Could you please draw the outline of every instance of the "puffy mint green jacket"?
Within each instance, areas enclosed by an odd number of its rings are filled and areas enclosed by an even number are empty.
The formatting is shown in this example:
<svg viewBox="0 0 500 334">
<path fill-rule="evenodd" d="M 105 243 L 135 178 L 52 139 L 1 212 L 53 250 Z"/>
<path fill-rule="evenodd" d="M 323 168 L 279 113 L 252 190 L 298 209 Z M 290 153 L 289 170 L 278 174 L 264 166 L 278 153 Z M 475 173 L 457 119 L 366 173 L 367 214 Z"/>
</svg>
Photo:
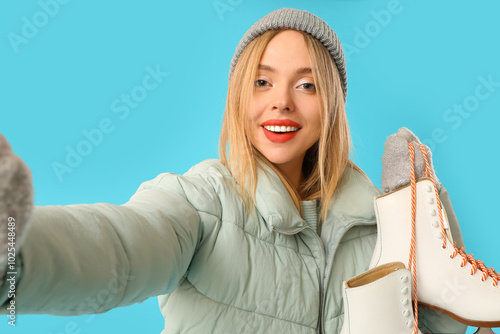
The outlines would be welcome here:
<svg viewBox="0 0 500 334">
<path fill-rule="evenodd" d="M 331 202 L 326 224 L 332 224 L 330 242 L 325 248 L 316 228 L 318 217 L 314 202 L 305 203 L 302 216 L 297 210 L 280 179 L 270 170 L 259 172 L 256 196 L 256 210 L 249 212 L 233 187 L 233 177 L 218 160 L 207 160 L 193 167 L 184 175 L 162 174 L 153 180 L 143 183 L 131 200 L 122 206 L 103 204 L 36 207 L 30 229 L 22 250 L 21 280 L 18 285 L 16 300 L 18 313 L 39 313 L 59 315 L 72 315 L 104 312 L 113 308 L 139 302 L 153 296 L 159 296 L 159 304 L 165 319 L 165 333 L 340 333 L 343 317 L 342 282 L 367 270 L 376 241 L 376 223 L 372 199 L 381 193 L 367 178 L 351 168 L 347 168 L 335 196 Z M 442 333 L 446 328 L 446 318 L 434 316 L 428 323 Z M 5 288 L 0 296 L 0 303 L 5 300 Z"/>
</svg>

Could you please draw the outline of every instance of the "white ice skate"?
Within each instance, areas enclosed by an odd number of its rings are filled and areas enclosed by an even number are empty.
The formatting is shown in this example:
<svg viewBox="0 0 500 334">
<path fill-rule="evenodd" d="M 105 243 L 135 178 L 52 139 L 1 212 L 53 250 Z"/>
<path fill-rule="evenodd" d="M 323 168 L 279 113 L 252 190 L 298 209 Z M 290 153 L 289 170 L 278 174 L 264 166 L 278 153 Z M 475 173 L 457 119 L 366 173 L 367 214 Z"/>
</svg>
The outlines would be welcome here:
<svg viewBox="0 0 500 334">
<path fill-rule="evenodd" d="M 427 177 L 416 180 L 413 168 L 410 184 L 375 199 L 375 207 L 378 224 L 378 238 L 374 254 L 370 264 L 371 268 L 390 262 L 399 261 L 407 264 L 416 280 L 413 287 L 414 299 L 420 305 L 440 311 L 469 326 L 484 327 L 500 327 L 500 275 L 492 268 L 486 268 L 482 262 L 465 253 L 464 248 L 458 248 L 454 245 L 445 212 L 442 208 L 438 193 L 428 161 L 424 145 L 416 146 L 416 151 L 424 156 Z M 409 146 L 411 161 L 415 159 L 413 146 L 410 142 Z"/>
<path fill-rule="evenodd" d="M 344 323 L 340 334 L 378 334 L 383 333 L 406 334 L 413 334 L 415 325 L 411 298 L 411 273 L 405 267 L 403 263 L 395 262 L 376 267 L 343 283 L 344 306 Z"/>
</svg>

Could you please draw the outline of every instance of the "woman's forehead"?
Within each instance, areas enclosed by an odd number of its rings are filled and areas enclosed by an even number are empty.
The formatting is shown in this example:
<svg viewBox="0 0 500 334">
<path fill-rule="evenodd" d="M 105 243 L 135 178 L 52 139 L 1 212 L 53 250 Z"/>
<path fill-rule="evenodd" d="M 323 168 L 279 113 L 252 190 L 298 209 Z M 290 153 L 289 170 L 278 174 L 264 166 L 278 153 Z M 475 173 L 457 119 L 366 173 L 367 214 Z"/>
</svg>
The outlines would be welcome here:
<svg viewBox="0 0 500 334">
<path fill-rule="evenodd" d="M 259 68 L 262 70 L 266 70 L 271 72 L 288 71 L 299 72 L 301 73 L 310 72 L 311 65 L 311 61 L 307 44 L 302 33 L 294 30 L 283 30 L 271 39 L 265 48 L 259 63 Z"/>
</svg>

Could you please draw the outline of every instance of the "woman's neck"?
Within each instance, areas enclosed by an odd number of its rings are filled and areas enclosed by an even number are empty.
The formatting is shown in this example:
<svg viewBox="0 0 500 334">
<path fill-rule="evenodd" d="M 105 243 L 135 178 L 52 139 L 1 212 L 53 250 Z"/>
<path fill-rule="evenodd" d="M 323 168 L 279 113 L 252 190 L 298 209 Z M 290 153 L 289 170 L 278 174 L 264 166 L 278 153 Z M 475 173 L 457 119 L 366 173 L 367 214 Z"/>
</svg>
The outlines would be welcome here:
<svg viewBox="0 0 500 334">
<path fill-rule="evenodd" d="M 299 190 L 301 185 L 303 181 L 303 175 L 301 166 L 300 164 L 300 168 L 296 165 L 286 164 L 282 164 L 280 165 L 276 165 L 276 167 L 289 182 L 290 184 L 297 193 L 300 194 Z"/>
</svg>

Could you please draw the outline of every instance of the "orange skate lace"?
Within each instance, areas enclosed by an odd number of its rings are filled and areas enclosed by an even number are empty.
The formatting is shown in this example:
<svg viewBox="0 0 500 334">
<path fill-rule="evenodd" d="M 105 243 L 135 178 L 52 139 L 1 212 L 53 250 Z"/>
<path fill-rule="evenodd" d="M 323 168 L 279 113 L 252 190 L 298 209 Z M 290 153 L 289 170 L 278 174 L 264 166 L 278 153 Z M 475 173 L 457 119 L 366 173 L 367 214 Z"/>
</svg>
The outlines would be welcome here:
<svg viewBox="0 0 500 334">
<path fill-rule="evenodd" d="M 414 165 L 415 158 L 415 154 L 413 146 L 410 142 L 409 145 L 410 160 L 411 162 L 410 166 L 411 176 L 410 180 L 411 198 L 411 237 L 410 252 L 409 257 L 408 268 L 412 273 L 413 277 L 414 299 L 414 315 L 415 317 L 414 334 L 417 334 L 419 330 L 418 327 L 418 313 L 417 290 L 417 280 L 416 257 L 416 245 L 415 241 L 416 237 L 415 231 L 416 231 L 415 225 L 416 219 L 416 179 Z"/>
<path fill-rule="evenodd" d="M 472 254 L 466 254 L 464 247 L 457 248 L 455 241 L 454 244 L 454 251 L 450 258 L 454 258 L 459 253 L 462 257 L 461 267 L 464 267 L 468 261 L 472 267 L 470 273 L 472 275 L 474 275 L 478 268 L 480 270 L 484 273 L 483 274 L 480 280 L 485 281 L 489 276 L 493 279 L 492 285 L 497 287 L 500 277 L 494 270 L 494 268 L 488 268 L 484 266 L 484 262 L 474 259 Z"/>
<path fill-rule="evenodd" d="M 415 229 L 416 213 L 416 179 L 414 166 L 415 164 L 415 152 L 412 143 L 408 143 L 411 165 L 410 185 L 411 191 L 411 241 L 408 267 L 412 272 L 413 277 L 414 295 L 415 323 L 414 334 L 418 333 L 418 315 L 417 286 L 416 255 Z M 461 268 L 468 263 L 472 264 L 471 275 L 474 275 L 478 268 L 483 274 L 481 280 L 484 281 L 491 276 L 493 286 L 497 286 L 500 279 L 500 275 L 495 272 L 493 268 L 488 268 L 484 266 L 484 262 L 474 259 L 472 254 L 466 254 L 464 247 L 458 248 L 454 241 L 454 251 L 450 258 L 454 258 L 458 254 L 462 256 Z M 445 229 L 441 203 L 438 190 L 428 160 L 427 153 L 423 144 L 419 143 L 419 147 L 425 162 L 425 176 L 431 179 L 434 188 L 440 223 L 443 240 L 442 248 L 446 247 L 447 238 Z"/>
</svg>

